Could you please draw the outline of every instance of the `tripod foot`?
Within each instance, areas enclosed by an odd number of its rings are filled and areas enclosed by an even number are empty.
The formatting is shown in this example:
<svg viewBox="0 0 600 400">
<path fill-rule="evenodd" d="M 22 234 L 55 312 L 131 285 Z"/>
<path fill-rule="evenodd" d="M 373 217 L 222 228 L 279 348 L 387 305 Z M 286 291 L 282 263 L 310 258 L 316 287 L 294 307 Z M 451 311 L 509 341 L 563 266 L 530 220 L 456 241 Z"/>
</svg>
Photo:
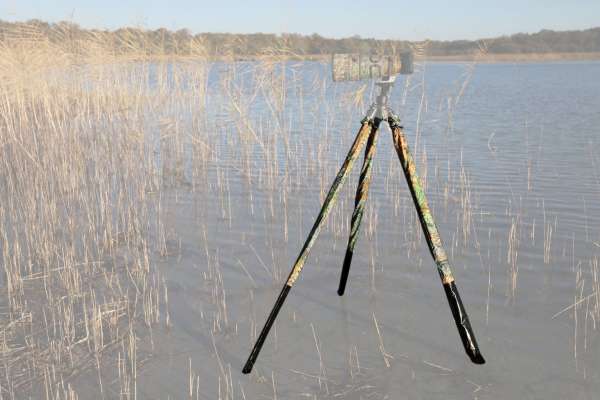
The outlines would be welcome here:
<svg viewBox="0 0 600 400">
<path fill-rule="evenodd" d="M 340 297 L 344 295 L 346 285 L 349 273 L 351 261 L 352 261 L 353 249 L 348 248 L 344 259 L 341 277 L 337 293 Z"/>
<path fill-rule="evenodd" d="M 242 372 L 246 374 L 250 373 L 271 328 L 274 323 L 277 316 L 291 288 L 292 287 L 286 284 L 281 291 L 271 312 L 256 342 L 246 363 L 243 368 Z"/>
<path fill-rule="evenodd" d="M 469 354 L 469 356 L 471 360 L 473 363 L 481 365 L 481 364 L 485 364 L 485 360 L 481 354 L 481 353 L 478 352 L 474 354 Z"/>
<path fill-rule="evenodd" d="M 484 364 L 485 360 L 480 351 L 473 332 L 470 322 L 454 281 L 443 285 L 461 340 L 466 353 L 473 363 L 478 364 Z"/>
</svg>

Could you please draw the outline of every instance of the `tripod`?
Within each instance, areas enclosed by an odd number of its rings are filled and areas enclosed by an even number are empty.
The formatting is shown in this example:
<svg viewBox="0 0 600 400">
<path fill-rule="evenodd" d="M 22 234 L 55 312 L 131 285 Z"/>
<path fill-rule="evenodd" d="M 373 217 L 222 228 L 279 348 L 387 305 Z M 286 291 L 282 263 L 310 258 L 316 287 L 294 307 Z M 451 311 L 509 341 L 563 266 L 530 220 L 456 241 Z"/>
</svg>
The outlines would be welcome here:
<svg viewBox="0 0 600 400">
<path fill-rule="evenodd" d="M 431 254 L 435 262 L 464 348 L 471 361 L 476 364 L 484 364 L 485 360 L 480 352 L 465 309 L 460 298 L 445 250 L 443 249 L 441 239 L 431 213 L 412 157 L 399 118 L 387 105 L 388 96 L 396 77 L 387 77 L 376 83 L 380 88 L 380 94 L 361 122 L 361 127 L 324 201 L 323 205 L 295 263 L 255 344 L 243 369 L 244 374 L 250 373 L 271 328 L 290 290 L 298 278 L 308 255 L 320 231 L 324 221 L 330 212 L 342 186 L 350 172 L 360 151 L 366 142 L 366 148 L 355 199 L 355 205 L 351 220 L 351 227 L 338 290 L 340 296 L 344 295 L 354 249 L 358 237 L 359 227 L 362 219 L 371 179 L 372 160 L 375 154 L 378 129 L 381 122 L 387 121 L 392 132 L 393 141 Z"/>
</svg>

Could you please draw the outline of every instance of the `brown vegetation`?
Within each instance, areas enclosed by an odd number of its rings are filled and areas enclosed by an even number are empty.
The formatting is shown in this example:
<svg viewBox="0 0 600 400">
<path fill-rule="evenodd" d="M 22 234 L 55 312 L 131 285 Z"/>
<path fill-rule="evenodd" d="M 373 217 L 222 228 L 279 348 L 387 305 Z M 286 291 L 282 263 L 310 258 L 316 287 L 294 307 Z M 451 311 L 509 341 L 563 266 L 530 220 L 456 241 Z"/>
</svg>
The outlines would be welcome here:
<svg viewBox="0 0 600 400">
<path fill-rule="evenodd" d="M 461 60 L 477 57 L 483 46 L 492 60 L 521 60 L 598 58 L 600 51 L 600 27 L 578 31 L 559 31 L 544 30 L 533 34 L 520 34 L 477 40 L 466 40 L 444 41 L 428 40 L 417 43 L 401 40 L 378 40 L 356 36 L 340 39 L 332 39 L 313 34 L 308 36 L 290 33 L 280 35 L 263 33 L 247 34 L 219 33 L 203 33 L 193 34 L 185 28 L 175 32 L 162 28 L 154 30 L 126 27 L 112 31 L 82 28 L 71 22 L 48 23 L 37 20 L 11 23 L 0 21 L 0 43 L 16 38 L 35 41 L 47 41 L 55 45 L 69 44 L 69 51 L 78 54 L 102 47 L 106 51 L 116 55 L 141 56 L 198 56 L 248 58 L 274 56 L 292 58 L 307 58 L 335 53 L 360 53 L 379 52 L 396 53 L 416 45 L 425 47 L 424 56 L 428 58 L 440 57 Z"/>
</svg>

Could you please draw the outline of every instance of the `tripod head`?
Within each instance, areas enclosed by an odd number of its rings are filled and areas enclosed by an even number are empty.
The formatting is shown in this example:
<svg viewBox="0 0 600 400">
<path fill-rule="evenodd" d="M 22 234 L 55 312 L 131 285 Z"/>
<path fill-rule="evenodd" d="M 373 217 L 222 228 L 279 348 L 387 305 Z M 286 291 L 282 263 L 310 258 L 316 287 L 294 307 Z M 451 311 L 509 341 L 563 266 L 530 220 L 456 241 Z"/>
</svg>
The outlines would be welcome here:
<svg viewBox="0 0 600 400">
<path fill-rule="evenodd" d="M 375 104 L 376 111 L 374 117 L 378 119 L 383 120 L 387 119 L 388 115 L 387 105 L 388 103 L 389 94 L 395 82 L 396 78 L 395 76 L 390 76 L 377 81 L 375 84 L 380 87 L 380 92 L 376 99 Z"/>
</svg>

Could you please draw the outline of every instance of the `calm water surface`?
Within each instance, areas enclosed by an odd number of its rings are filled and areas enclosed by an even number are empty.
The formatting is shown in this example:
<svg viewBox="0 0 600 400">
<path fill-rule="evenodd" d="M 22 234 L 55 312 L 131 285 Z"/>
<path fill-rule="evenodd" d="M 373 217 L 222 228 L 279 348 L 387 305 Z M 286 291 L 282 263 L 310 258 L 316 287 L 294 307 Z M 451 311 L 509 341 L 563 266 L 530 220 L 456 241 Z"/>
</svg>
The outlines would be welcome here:
<svg viewBox="0 0 600 400">
<path fill-rule="evenodd" d="M 594 399 L 600 392 L 600 117 L 600 63 L 594 62 L 472 64 L 436 63 L 422 64 L 411 78 L 398 80 L 390 101 L 401 116 L 460 289 L 487 365 L 472 365 L 463 352 L 435 268 L 426 247 L 386 126 L 381 131 L 370 197 L 352 267 L 347 294 L 341 299 L 336 293 L 352 209 L 357 170 L 353 174 L 287 302 L 251 376 L 241 375 L 241 368 L 316 215 L 322 199 L 352 141 L 375 90 L 371 83 L 331 83 L 327 65 L 318 63 L 287 63 L 283 80 L 277 67 L 273 75 L 259 73 L 255 64 L 213 64 L 208 80 L 205 129 L 218 156 L 207 166 L 210 183 L 204 190 L 173 190 L 166 200 L 170 210 L 170 228 L 177 235 L 181 252 L 176 260 L 160 261 L 168 276 L 173 329 L 167 345 L 171 369 L 144 390 L 176 396 L 190 356 L 198 373 L 206 379 L 205 398 L 216 398 L 223 367 L 232 380 L 234 398 L 478 399 Z M 227 306 L 227 328 L 216 329 L 208 316 L 221 313 L 211 301 L 211 293 L 197 288 L 218 265 Z M 242 114 L 234 108 L 222 80 L 229 75 L 239 96 Z M 281 90 L 255 90 L 259 81 L 278 76 Z M 261 145 L 248 133 L 250 125 Z"/>
</svg>

